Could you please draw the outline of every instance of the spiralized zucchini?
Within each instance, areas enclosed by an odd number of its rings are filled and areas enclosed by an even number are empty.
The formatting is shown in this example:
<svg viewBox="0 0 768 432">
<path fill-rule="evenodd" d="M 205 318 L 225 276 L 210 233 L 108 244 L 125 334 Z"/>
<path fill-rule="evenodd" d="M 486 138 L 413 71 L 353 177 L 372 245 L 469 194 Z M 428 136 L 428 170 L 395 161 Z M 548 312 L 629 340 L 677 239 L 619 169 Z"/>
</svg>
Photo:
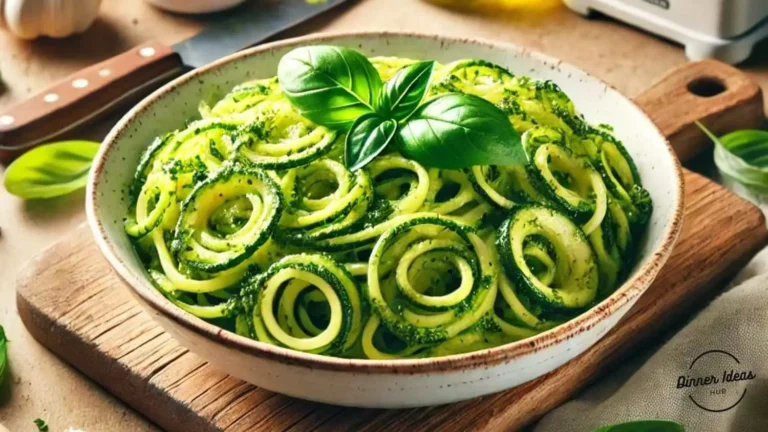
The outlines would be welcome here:
<svg viewBox="0 0 768 432">
<path fill-rule="evenodd" d="M 369 259 L 366 296 L 369 300 L 372 308 L 388 330 L 410 345 L 429 345 L 449 339 L 478 322 L 492 307 L 496 289 L 496 275 L 491 266 L 490 253 L 472 228 L 444 217 L 426 213 L 401 218 L 378 239 Z"/>
<path fill-rule="evenodd" d="M 545 308 L 552 309 L 578 309 L 589 305 L 595 298 L 599 282 L 597 259 L 583 231 L 564 214 L 551 208 L 521 205 L 515 208 L 508 219 L 501 225 L 497 246 L 501 260 L 508 274 L 523 288 Z"/>
<path fill-rule="evenodd" d="M 154 140 L 140 159 L 134 178 L 124 227 L 156 288 L 176 306 L 193 315 L 260 342 L 314 354 L 375 359 L 417 358 L 470 352 L 528 338 L 562 324 L 611 294 L 628 274 L 653 206 L 633 161 L 608 125 L 592 126 L 578 113 L 569 97 L 553 82 L 532 80 L 484 60 L 467 59 L 436 66 L 427 97 L 456 91 L 481 96 L 500 107 L 520 135 L 529 163 L 522 166 L 477 166 L 457 171 L 426 167 L 399 154 L 396 144 L 361 169 L 351 173 L 343 163 L 345 133 L 318 126 L 300 115 L 286 98 L 275 77 L 242 83 L 218 100 L 200 103 L 200 119 Z M 385 82 L 415 60 L 379 56 L 370 60 Z"/>
<path fill-rule="evenodd" d="M 270 237 L 282 212 L 282 196 L 273 180 L 264 171 L 228 164 L 208 178 L 199 183 L 182 205 L 179 218 L 174 233 L 172 249 L 178 260 L 193 269 L 209 272 L 217 272 L 234 267 L 253 255 Z M 216 230 L 216 221 L 212 221 L 218 213 L 222 215 L 224 227 Z M 239 210 L 250 205 L 250 214 L 243 217 Z"/>
<path fill-rule="evenodd" d="M 362 329 L 362 318 L 363 312 L 358 285 L 346 269 L 330 257 L 314 254 L 289 255 L 271 266 L 267 271 L 245 286 L 243 293 L 244 302 L 251 311 L 250 322 L 257 340 L 301 351 L 333 355 L 342 353 L 350 349 L 355 342 Z M 313 308 L 312 303 L 316 303 L 319 307 Z"/>
<path fill-rule="evenodd" d="M 265 100 L 260 105 L 255 120 L 244 127 L 240 128 L 234 145 L 237 150 L 238 160 L 261 168 L 277 170 L 301 166 L 318 159 L 331 150 L 337 136 L 335 132 L 324 127 L 315 125 L 303 117 L 293 108 L 288 100 L 283 98 Z"/>
</svg>

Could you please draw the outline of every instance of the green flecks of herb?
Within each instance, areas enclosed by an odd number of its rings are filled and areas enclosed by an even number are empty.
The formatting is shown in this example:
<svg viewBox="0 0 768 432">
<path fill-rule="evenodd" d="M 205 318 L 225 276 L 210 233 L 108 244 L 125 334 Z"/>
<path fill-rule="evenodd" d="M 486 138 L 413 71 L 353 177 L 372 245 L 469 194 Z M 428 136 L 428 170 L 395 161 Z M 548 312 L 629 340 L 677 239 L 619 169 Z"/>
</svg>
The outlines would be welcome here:
<svg viewBox="0 0 768 432">
<path fill-rule="evenodd" d="M 39 418 L 38 418 L 34 420 L 34 423 L 37 427 L 39 432 L 47 432 L 49 431 L 49 427 L 45 421 Z"/>
<path fill-rule="evenodd" d="M 345 165 L 352 170 L 360 169 L 378 154 L 395 142 L 404 155 L 426 166 L 447 169 L 461 169 L 476 165 L 522 165 L 528 162 L 519 135 L 503 112 L 493 104 L 477 96 L 452 92 L 421 102 L 429 91 L 429 84 L 435 62 L 418 62 L 402 68 L 386 83 L 382 83 L 377 71 L 366 57 L 352 49 L 330 46 L 309 46 L 293 50 L 282 58 L 278 67 L 278 79 L 286 95 L 298 112 L 316 123 L 334 129 L 347 130 L 351 129 L 345 146 Z"/>
<path fill-rule="evenodd" d="M 207 178 L 208 174 L 206 170 L 201 169 L 197 169 L 193 174 L 192 182 L 195 185 L 203 181 Z"/>
<path fill-rule="evenodd" d="M 225 159 L 224 157 L 218 149 L 217 146 L 216 141 L 210 138 L 209 143 L 209 150 L 212 156 L 221 161 Z"/>
<path fill-rule="evenodd" d="M 598 128 L 602 129 L 608 132 L 614 132 L 614 127 L 608 124 L 602 123 L 598 125 Z"/>
<path fill-rule="evenodd" d="M 173 159 L 165 164 L 162 168 L 163 171 L 171 177 L 171 179 L 176 180 L 178 175 L 182 170 L 181 165 L 181 160 Z"/>
<path fill-rule="evenodd" d="M 88 141 L 65 141 L 39 146 L 29 151 L 14 161 L 5 172 L 4 186 L 8 192 L 24 199 L 31 199 L 50 198 L 68 194 L 82 188 L 86 185 L 89 171 L 93 160 L 99 148 L 99 143 Z"/>
</svg>

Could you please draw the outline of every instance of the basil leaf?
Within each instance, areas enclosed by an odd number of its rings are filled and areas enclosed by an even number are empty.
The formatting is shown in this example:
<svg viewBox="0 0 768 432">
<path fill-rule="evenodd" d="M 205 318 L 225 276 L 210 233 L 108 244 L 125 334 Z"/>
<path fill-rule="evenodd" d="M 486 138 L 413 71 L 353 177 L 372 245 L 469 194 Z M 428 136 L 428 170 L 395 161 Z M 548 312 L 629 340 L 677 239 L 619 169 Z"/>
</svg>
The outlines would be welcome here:
<svg viewBox="0 0 768 432">
<path fill-rule="evenodd" d="M 392 119 L 387 119 L 376 114 L 368 114 L 358 118 L 354 123 L 347 135 L 345 149 L 345 166 L 350 170 L 354 171 L 363 167 L 384 150 L 392 140 L 397 130 L 397 122 Z"/>
<path fill-rule="evenodd" d="M 686 432 L 683 426 L 677 423 L 671 421 L 657 420 L 648 420 L 646 421 L 637 421 L 607 426 L 604 426 L 594 430 L 593 432 Z"/>
<path fill-rule="evenodd" d="M 278 80 L 284 92 L 292 104 L 303 116 L 320 125 L 335 129 L 348 129 L 359 116 L 374 111 L 383 85 L 379 74 L 367 58 L 358 52 L 347 48 L 331 46 L 311 46 L 294 49 L 283 57 L 278 66 Z"/>
<path fill-rule="evenodd" d="M 49 427 L 45 421 L 39 418 L 38 418 L 33 421 L 38 429 L 38 432 L 47 432 L 49 431 Z"/>
<path fill-rule="evenodd" d="M 65 141 L 36 147 L 24 154 L 13 162 L 8 168 L 5 174 L 4 184 L 8 192 L 25 199 L 48 198 L 68 194 L 85 186 L 90 167 L 99 147 L 99 143 L 87 141 Z"/>
<path fill-rule="evenodd" d="M 768 166 L 768 131 L 760 130 L 740 130 L 732 132 L 720 137 L 720 143 L 733 154 L 757 166 L 764 167 Z"/>
<path fill-rule="evenodd" d="M 401 149 L 404 155 L 426 166 L 447 169 L 460 169 L 478 165 L 521 165 L 527 163 L 527 157 L 522 147 L 520 135 L 515 131 L 506 115 L 493 104 L 477 96 L 464 94 L 447 94 L 431 100 L 420 106 L 401 129 L 399 134 Z"/>
<path fill-rule="evenodd" d="M 716 165 L 721 172 L 750 190 L 759 194 L 768 193 L 768 131 L 754 130 L 742 130 L 730 133 L 719 138 L 701 124 L 697 123 L 700 128 L 715 144 L 714 159 Z"/>
<path fill-rule="evenodd" d="M 8 341 L 3 328 L 0 324 L 0 386 L 1 388 L 4 381 L 7 362 L 7 343 Z"/>
<path fill-rule="evenodd" d="M 405 67 L 399 71 L 385 84 L 379 106 L 379 111 L 397 120 L 403 120 L 409 117 L 418 107 L 429 87 L 429 83 L 434 70 L 435 65 L 435 61 L 426 61 L 412 64 Z"/>
</svg>

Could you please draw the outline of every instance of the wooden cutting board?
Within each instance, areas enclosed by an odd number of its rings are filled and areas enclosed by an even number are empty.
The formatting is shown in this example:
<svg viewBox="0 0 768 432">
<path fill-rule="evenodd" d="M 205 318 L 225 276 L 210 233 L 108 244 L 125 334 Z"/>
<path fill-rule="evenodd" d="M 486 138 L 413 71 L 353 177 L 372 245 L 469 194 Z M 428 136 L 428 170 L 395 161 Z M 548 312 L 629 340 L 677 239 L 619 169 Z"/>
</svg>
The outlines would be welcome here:
<svg viewBox="0 0 768 432">
<path fill-rule="evenodd" d="M 87 227 L 83 225 L 65 239 L 47 249 L 21 272 L 17 288 L 18 313 L 32 335 L 56 354 L 165 429 L 174 431 L 245 430 L 272 431 L 370 431 L 397 430 L 418 431 L 515 430 L 531 423 L 566 400 L 609 367 L 689 318 L 691 314 L 716 295 L 719 287 L 768 242 L 764 216 L 757 208 L 698 174 L 685 170 L 686 202 L 683 231 L 666 266 L 625 319 L 588 351 L 550 374 L 508 391 L 452 405 L 408 410 L 370 410 L 336 407 L 290 398 L 261 389 L 221 373 L 178 344 L 156 324 L 133 299 L 99 253 Z M 745 118 L 763 118 L 760 90 L 729 67 L 712 62 L 703 62 L 672 72 L 637 100 L 651 114 L 682 156 L 693 156 L 701 146 L 690 123 L 702 118 L 719 130 L 747 126 Z M 716 96 L 691 98 L 687 85 L 703 76 L 727 84 Z"/>
</svg>

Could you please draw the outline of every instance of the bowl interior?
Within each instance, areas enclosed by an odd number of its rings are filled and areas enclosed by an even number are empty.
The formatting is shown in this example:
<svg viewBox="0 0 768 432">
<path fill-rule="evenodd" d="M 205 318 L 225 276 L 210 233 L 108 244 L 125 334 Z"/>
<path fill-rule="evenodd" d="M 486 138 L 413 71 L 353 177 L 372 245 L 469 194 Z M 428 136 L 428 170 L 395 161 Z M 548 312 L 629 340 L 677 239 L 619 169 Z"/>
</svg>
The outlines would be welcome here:
<svg viewBox="0 0 768 432">
<path fill-rule="evenodd" d="M 514 46 L 428 36 L 372 33 L 368 34 L 324 35 L 301 38 L 290 42 L 273 44 L 235 55 L 187 75 L 163 87 L 132 110 L 109 134 L 98 156 L 89 180 L 88 207 L 89 219 L 101 247 L 123 278 L 144 296 L 163 298 L 152 286 L 123 229 L 123 219 L 129 205 L 128 194 L 129 185 L 141 154 L 156 136 L 183 126 L 187 121 L 198 117 L 197 108 L 200 101 L 212 101 L 243 81 L 274 76 L 281 56 L 297 45 L 326 43 L 351 47 L 371 56 L 398 56 L 447 62 L 464 58 L 481 58 L 505 66 L 515 74 L 553 80 L 573 99 L 577 109 L 593 124 L 605 123 L 611 125 L 637 164 L 644 184 L 653 198 L 654 208 L 646 236 L 640 245 L 639 259 L 630 280 L 651 261 L 670 235 L 675 216 L 681 205 L 679 167 L 665 139 L 646 115 L 630 101 L 613 88 L 572 66 Z M 185 319 L 199 320 L 190 315 Z M 630 287 L 626 285 L 616 292 Z"/>
</svg>

